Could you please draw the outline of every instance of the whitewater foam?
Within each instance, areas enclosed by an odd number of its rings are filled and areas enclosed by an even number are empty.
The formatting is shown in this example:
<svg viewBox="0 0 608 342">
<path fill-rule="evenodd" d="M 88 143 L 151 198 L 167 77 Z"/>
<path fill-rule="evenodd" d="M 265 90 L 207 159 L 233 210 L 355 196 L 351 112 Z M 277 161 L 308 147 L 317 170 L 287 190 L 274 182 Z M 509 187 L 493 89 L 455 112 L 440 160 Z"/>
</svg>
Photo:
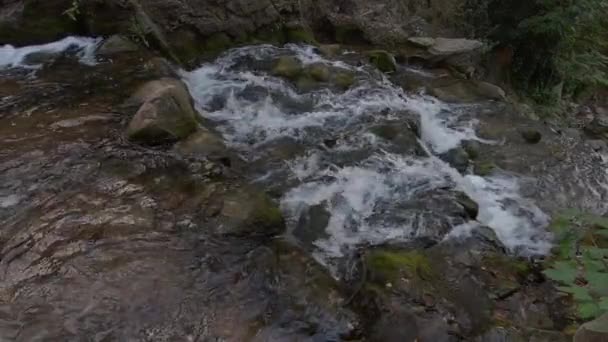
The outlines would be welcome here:
<svg viewBox="0 0 608 342">
<path fill-rule="evenodd" d="M 281 206 L 292 227 L 306 208 L 315 205 L 324 205 L 330 214 L 326 237 L 314 242 L 318 249 L 315 255 L 321 259 L 339 257 L 350 248 L 363 243 L 379 244 L 387 241 L 404 240 L 437 233 L 436 226 L 448 225 L 460 232 L 469 231 L 478 224 L 493 228 L 502 243 L 511 250 L 526 254 L 545 254 L 550 247 L 549 238 L 544 232 L 548 219 L 534 203 L 519 195 L 519 181 L 516 177 L 503 175 L 488 177 L 461 174 L 435 156 L 458 146 L 465 140 L 477 140 L 489 144 L 475 135 L 475 121 L 465 115 L 467 108 L 448 105 L 432 97 L 419 94 L 408 94 L 366 66 L 355 66 L 325 59 L 311 47 L 291 45 L 281 49 L 265 45 L 231 50 L 212 63 L 182 75 L 202 114 L 215 122 L 229 144 L 248 155 L 254 154 L 269 143 L 286 137 L 308 146 L 317 146 L 328 137 L 336 141 L 336 146 L 329 151 L 311 149 L 304 155 L 285 161 L 286 168 L 299 183 L 284 194 Z M 268 72 L 237 70 L 238 60 L 244 56 L 260 60 L 272 59 L 285 54 L 294 55 L 306 64 L 322 63 L 354 72 L 357 84 L 347 91 L 331 91 L 327 88 L 306 92 L 299 91 L 287 81 L 271 76 Z M 379 140 L 365 130 L 377 122 L 403 122 L 413 113 L 420 118 L 420 144 L 428 150 L 429 156 L 406 156 L 384 152 Z M 417 198 L 443 189 L 464 192 L 479 204 L 478 222 L 464 222 L 460 219 L 415 206 Z M 364 158 L 335 164 L 336 153 L 348 153 L 348 151 L 372 151 Z"/>
<path fill-rule="evenodd" d="M 0 69 L 21 67 L 20 68 L 36 69 L 42 66 L 39 64 L 25 64 L 26 58 L 30 55 L 36 53 L 44 53 L 55 54 L 62 53 L 71 49 L 74 49 L 81 63 L 93 66 L 96 62 L 95 57 L 95 52 L 101 40 L 100 38 L 77 37 L 71 36 L 55 42 L 45 44 L 20 47 L 15 47 L 11 45 L 6 45 L 0 46 Z"/>
</svg>

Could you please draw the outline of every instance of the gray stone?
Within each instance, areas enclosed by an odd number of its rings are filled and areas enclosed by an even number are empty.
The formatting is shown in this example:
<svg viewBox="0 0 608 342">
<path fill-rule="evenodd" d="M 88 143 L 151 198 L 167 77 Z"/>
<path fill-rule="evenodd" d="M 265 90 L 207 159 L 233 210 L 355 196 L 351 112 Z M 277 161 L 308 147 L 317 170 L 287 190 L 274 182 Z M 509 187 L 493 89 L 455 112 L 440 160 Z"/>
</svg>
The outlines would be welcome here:
<svg viewBox="0 0 608 342">
<path fill-rule="evenodd" d="M 113 35 L 102 42 L 97 51 L 98 54 L 103 55 L 109 55 L 121 53 L 133 52 L 138 50 L 139 48 L 137 45 L 128 39 L 120 35 Z"/>
<path fill-rule="evenodd" d="M 465 172 L 469 165 L 469 157 L 466 151 L 462 147 L 458 147 L 452 149 L 445 153 L 439 156 L 440 158 L 449 164 L 461 173 Z"/>
<path fill-rule="evenodd" d="M 431 54 L 439 56 L 444 56 L 462 54 L 471 52 L 479 49 L 483 46 L 482 42 L 476 40 L 464 39 L 438 38 L 434 39 L 434 43 L 428 50 Z"/>
<path fill-rule="evenodd" d="M 410 37 L 412 38 L 408 38 L 408 41 L 418 46 L 428 48 L 432 47 L 435 43 L 435 39 L 434 38 L 426 37 Z"/>
<path fill-rule="evenodd" d="M 276 235 L 282 233 L 285 229 L 285 223 L 281 211 L 277 206 L 265 193 L 252 188 L 242 188 L 231 192 L 224 198 L 220 215 L 221 220 L 215 232 L 221 235 L 252 236 L 263 236 Z"/>
<path fill-rule="evenodd" d="M 474 220 L 477 218 L 479 211 L 479 205 L 473 200 L 470 197 L 463 193 L 462 193 L 460 194 L 459 194 L 456 200 L 464 209 L 464 210 L 468 217 Z"/>
<path fill-rule="evenodd" d="M 167 78 L 147 83 L 134 94 L 128 102 L 133 105 L 141 105 L 129 124 L 126 133 L 130 140 L 148 144 L 159 144 L 168 141 L 180 140 L 188 136 L 196 130 L 198 126 L 192 100 L 184 84 L 178 80 Z"/>
<path fill-rule="evenodd" d="M 228 152 L 227 148 L 222 139 L 216 134 L 202 127 L 185 139 L 177 143 L 175 147 L 176 151 L 183 155 L 189 156 L 192 155 L 199 157 L 220 156 L 225 156 Z"/>
<path fill-rule="evenodd" d="M 604 313 L 603 315 L 596 319 L 592 321 L 586 323 L 581 326 L 576 333 L 574 337 L 573 342 L 604 342 L 608 341 L 608 313 Z"/>
</svg>

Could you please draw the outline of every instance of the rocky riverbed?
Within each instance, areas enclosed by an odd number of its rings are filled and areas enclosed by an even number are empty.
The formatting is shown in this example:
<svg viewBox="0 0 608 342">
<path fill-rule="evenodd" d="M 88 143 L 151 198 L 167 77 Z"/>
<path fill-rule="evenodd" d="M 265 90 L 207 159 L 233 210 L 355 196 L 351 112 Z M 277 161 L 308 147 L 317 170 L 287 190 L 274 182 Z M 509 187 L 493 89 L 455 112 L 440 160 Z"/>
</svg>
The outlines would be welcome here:
<svg viewBox="0 0 608 342">
<path fill-rule="evenodd" d="M 494 86 L 456 77 L 447 70 L 396 62 L 388 53 L 336 46 L 284 45 L 253 45 L 232 49 L 187 71 L 152 53 L 114 39 L 113 46 L 95 39 L 71 38 L 44 47 L 0 47 L 0 176 L 0 304 L 0 338 L 12 341 L 567 341 L 576 323 L 567 301 L 541 273 L 554 241 L 549 228 L 551 217 L 568 207 L 603 215 L 608 187 L 603 147 L 582 132 L 527 119 Z"/>
</svg>

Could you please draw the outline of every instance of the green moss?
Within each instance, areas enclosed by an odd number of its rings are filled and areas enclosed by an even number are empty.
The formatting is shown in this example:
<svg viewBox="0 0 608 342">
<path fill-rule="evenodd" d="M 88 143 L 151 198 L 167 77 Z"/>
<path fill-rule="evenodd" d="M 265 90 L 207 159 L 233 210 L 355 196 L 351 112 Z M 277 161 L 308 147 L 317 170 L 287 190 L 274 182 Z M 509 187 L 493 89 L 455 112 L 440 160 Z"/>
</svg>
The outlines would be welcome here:
<svg viewBox="0 0 608 342">
<path fill-rule="evenodd" d="M 277 76 L 285 77 L 293 80 L 298 78 L 301 74 L 303 69 L 302 64 L 296 57 L 288 56 L 283 56 L 277 60 L 273 69 L 273 74 Z"/>
<path fill-rule="evenodd" d="M 415 251 L 404 252 L 400 251 L 389 251 L 377 250 L 370 253 L 366 259 L 367 266 L 371 273 L 373 273 L 375 279 L 381 281 L 394 281 L 405 275 L 410 278 L 414 278 L 424 280 L 429 280 L 435 277 L 432 269 L 431 264 L 427 257 L 419 252 Z"/>
<path fill-rule="evenodd" d="M 297 43 L 303 43 L 313 45 L 318 45 L 317 41 L 312 33 L 304 28 L 299 27 L 295 28 L 285 28 L 286 33 L 286 37 L 288 42 Z"/>
<path fill-rule="evenodd" d="M 283 216 L 280 210 L 272 200 L 268 196 L 263 193 L 260 193 L 251 200 L 255 201 L 255 211 L 251 223 L 259 225 L 266 227 L 275 227 L 284 226 L 284 221 Z"/>
<path fill-rule="evenodd" d="M 394 56 L 388 52 L 383 50 L 375 50 L 367 53 L 370 63 L 377 67 L 380 71 L 385 72 L 392 72 L 396 71 L 397 65 Z"/>
<path fill-rule="evenodd" d="M 479 163 L 474 166 L 474 173 L 480 176 L 487 176 L 489 175 L 494 171 L 496 167 L 494 163 L 490 162 L 481 162 L 483 163 Z"/>
<path fill-rule="evenodd" d="M 354 76 L 351 72 L 343 71 L 335 74 L 333 80 L 334 84 L 340 88 L 345 89 L 343 90 L 349 89 L 355 82 L 355 78 Z"/>
<path fill-rule="evenodd" d="M 330 78 L 330 73 L 329 68 L 325 65 L 321 63 L 317 63 L 310 65 L 307 69 L 308 75 L 314 79 L 315 80 L 322 82 L 327 82 Z"/>
</svg>

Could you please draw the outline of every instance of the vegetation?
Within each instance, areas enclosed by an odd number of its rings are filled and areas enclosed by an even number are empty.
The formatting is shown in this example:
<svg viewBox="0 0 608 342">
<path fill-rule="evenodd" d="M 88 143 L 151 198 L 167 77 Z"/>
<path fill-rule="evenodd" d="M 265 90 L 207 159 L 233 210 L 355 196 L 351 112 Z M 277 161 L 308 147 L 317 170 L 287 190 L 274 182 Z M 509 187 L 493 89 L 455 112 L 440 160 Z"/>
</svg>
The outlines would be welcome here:
<svg viewBox="0 0 608 342">
<path fill-rule="evenodd" d="M 559 284 L 558 290 L 571 297 L 575 305 L 578 317 L 582 319 L 590 319 L 598 316 L 608 311 L 608 219 L 571 210 L 564 213 L 555 219 L 552 225 L 558 243 L 557 250 L 549 268 L 544 271 L 545 275 Z"/>
<path fill-rule="evenodd" d="M 591 89 L 608 85 L 608 11 L 608 3 L 604 0 L 534 0 L 520 3 L 515 10 L 503 8 L 503 12 L 499 11 L 489 21 L 499 21 L 502 25 L 490 36 L 502 44 L 514 47 L 514 75 L 518 87 L 523 87 L 537 101 L 543 103 L 553 103 L 562 99 L 575 98 Z"/>
</svg>

